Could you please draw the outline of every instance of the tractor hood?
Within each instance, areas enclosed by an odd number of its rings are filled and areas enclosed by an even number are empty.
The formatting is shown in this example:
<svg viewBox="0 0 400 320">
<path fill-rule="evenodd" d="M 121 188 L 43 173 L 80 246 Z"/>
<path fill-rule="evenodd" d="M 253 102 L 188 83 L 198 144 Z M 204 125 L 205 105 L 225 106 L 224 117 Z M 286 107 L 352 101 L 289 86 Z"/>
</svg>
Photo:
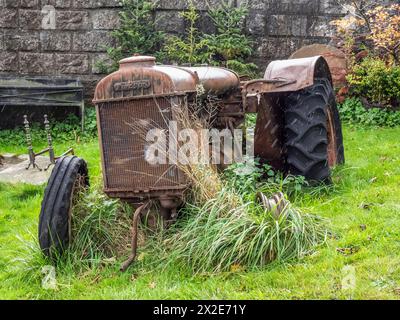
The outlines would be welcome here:
<svg viewBox="0 0 400 320">
<path fill-rule="evenodd" d="M 227 69 L 207 66 L 199 67 L 185 67 L 162 65 L 156 65 L 156 58 L 149 56 L 134 56 L 120 61 L 120 66 L 119 70 L 111 74 L 100 81 L 96 88 L 93 102 L 98 103 L 104 101 L 117 100 L 148 96 L 157 96 L 183 94 L 197 91 L 202 84 L 201 92 L 207 94 L 219 96 L 239 87 L 240 83 L 239 75 Z"/>
</svg>

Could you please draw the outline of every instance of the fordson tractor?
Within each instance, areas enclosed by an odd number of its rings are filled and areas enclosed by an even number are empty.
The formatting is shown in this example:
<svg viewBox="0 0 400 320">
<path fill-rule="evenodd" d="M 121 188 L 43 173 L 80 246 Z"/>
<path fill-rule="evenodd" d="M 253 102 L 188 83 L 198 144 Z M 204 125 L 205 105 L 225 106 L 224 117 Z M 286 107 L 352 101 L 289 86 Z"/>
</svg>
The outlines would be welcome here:
<svg viewBox="0 0 400 320">
<path fill-rule="evenodd" d="M 167 220 L 176 217 L 178 209 L 184 205 L 184 194 L 190 186 L 179 166 L 168 164 L 152 164 L 145 160 L 144 151 L 146 147 L 143 138 L 132 132 L 132 123 L 143 122 L 168 131 L 168 121 L 175 119 L 174 108 L 193 109 L 193 101 L 198 98 L 200 85 L 203 97 L 212 97 L 217 109 L 215 127 L 233 129 L 240 125 L 248 113 L 256 113 L 257 117 L 254 137 L 254 153 L 261 163 L 267 163 L 275 169 L 288 174 L 304 176 L 309 181 L 329 184 L 332 167 L 344 163 L 344 152 L 341 125 L 335 99 L 330 70 L 324 58 L 319 56 L 309 58 L 274 61 L 268 65 L 263 79 L 244 81 L 233 71 L 223 68 L 207 66 L 192 67 L 156 64 L 156 58 L 149 56 L 133 56 L 120 61 L 120 69 L 98 82 L 93 101 L 96 106 L 99 142 L 105 194 L 112 198 L 118 198 L 134 205 L 137 209 L 134 216 L 134 229 L 146 201 L 151 200 L 158 204 L 160 215 Z M 71 209 L 75 193 L 89 184 L 88 168 L 85 161 L 75 156 L 69 156 L 58 159 L 48 182 L 41 208 L 39 227 L 39 243 L 44 253 L 51 256 L 53 251 L 59 252 L 66 248 L 73 238 L 71 234 Z M 133 261 L 136 251 L 136 240 L 134 236 L 132 245 L 133 253 L 131 259 L 124 265 L 123 270 Z"/>
</svg>

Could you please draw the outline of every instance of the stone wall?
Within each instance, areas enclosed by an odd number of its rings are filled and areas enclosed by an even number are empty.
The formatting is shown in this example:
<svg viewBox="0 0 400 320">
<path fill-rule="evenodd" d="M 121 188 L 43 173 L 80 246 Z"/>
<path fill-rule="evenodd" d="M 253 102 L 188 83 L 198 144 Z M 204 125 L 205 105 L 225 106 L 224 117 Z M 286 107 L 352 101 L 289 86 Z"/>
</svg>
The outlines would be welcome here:
<svg viewBox="0 0 400 320">
<path fill-rule="evenodd" d="M 0 0 L 0 74 L 61 76 L 81 79 L 88 89 L 88 96 L 95 82 L 101 77 L 95 65 L 96 61 L 105 57 L 105 48 L 114 44 L 109 32 L 118 25 L 119 0 Z M 315 42 L 322 43 L 328 42 L 332 31 L 328 22 L 344 13 L 334 0 L 248 0 L 250 14 L 246 22 L 246 32 L 254 38 L 255 48 L 254 61 L 264 68 L 271 59 L 286 58 L 299 47 Z M 178 33 L 185 28 L 183 19 L 179 15 L 179 11 L 186 9 L 188 1 L 178 0 L 158 0 L 156 19 L 158 28 L 170 33 Z M 206 32 L 212 32 L 206 12 L 206 1 L 197 0 L 195 5 L 201 12 L 200 28 Z M 210 3 L 215 5 L 222 0 L 209 0 Z M 232 5 L 239 5 L 241 0 L 232 1 Z"/>
</svg>

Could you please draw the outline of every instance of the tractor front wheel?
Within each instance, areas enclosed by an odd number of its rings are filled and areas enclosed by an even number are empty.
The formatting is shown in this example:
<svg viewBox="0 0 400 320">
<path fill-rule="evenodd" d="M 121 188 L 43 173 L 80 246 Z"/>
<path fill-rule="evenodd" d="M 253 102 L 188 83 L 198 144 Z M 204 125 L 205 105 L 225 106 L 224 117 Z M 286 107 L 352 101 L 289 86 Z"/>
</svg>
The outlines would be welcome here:
<svg viewBox="0 0 400 320">
<path fill-rule="evenodd" d="M 60 253 L 67 247 L 71 240 L 71 220 L 72 216 L 71 212 L 74 202 L 82 191 L 88 187 L 89 183 L 87 166 L 85 161 L 75 156 L 67 156 L 57 160 L 44 193 L 39 220 L 39 244 L 44 254 L 50 257 Z"/>
<path fill-rule="evenodd" d="M 287 165 L 287 171 L 291 174 L 304 176 L 308 181 L 315 182 L 329 182 L 331 175 L 331 168 L 339 164 L 344 164 L 344 151 L 343 144 L 342 129 L 333 89 L 331 83 L 326 79 L 318 79 L 313 86 L 291 94 L 285 98 L 285 145 Z"/>
</svg>

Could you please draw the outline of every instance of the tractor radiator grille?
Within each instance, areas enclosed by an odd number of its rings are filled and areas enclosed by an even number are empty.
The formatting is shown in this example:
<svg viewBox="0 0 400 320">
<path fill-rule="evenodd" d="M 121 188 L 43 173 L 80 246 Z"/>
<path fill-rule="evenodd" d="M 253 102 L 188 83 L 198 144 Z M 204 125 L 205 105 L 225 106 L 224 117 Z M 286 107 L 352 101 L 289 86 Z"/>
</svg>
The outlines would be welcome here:
<svg viewBox="0 0 400 320">
<path fill-rule="evenodd" d="M 101 134 L 101 142 L 103 155 L 105 184 L 106 190 L 125 192 L 145 192 L 161 190 L 182 188 L 184 184 L 184 178 L 182 172 L 174 165 L 165 164 L 159 165 L 152 165 L 145 160 L 145 147 L 150 143 L 146 141 L 146 135 L 149 129 L 168 130 L 169 120 L 172 120 L 171 101 L 181 104 L 184 100 L 176 97 L 156 97 L 145 99 L 102 103 L 98 105 L 99 119 Z"/>
</svg>

